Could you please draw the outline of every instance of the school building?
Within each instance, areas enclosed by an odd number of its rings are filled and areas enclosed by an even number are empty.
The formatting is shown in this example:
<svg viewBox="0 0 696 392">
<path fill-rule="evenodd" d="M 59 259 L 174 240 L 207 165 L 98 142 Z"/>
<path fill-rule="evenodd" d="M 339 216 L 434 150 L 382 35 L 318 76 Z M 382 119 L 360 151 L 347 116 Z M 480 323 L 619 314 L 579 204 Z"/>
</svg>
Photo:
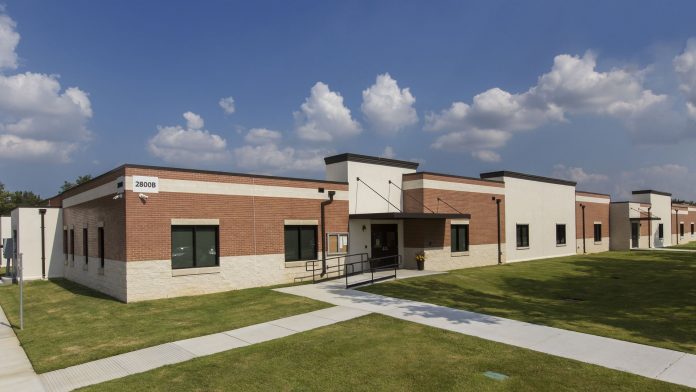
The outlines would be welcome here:
<svg viewBox="0 0 696 392">
<path fill-rule="evenodd" d="M 293 178 L 125 164 L 49 199 L 45 208 L 21 208 L 12 212 L 11 227 L 17 253 L 22 253 L 31 278 L 63 277 L 127 302 L 190 295 L 340 276 L 372 267 L 397 265 L 401 268 L 416 269 L 416 256 L 425 256 L 425 269 L 440 271 L 619 249 L 663 246 L 695 239 L 696 208 L 672 204 L 669 194 L 653 191 L 635 191 L 631 202 L 613 203 L 608 195 L 579 191 L 574 182 L 509 171 L 483 173 L 476 177 L 418 171 L 419 163 L 354 154 L 341 154 L 325 158 L 326 170 L 325 180 Z"/>
</svg>

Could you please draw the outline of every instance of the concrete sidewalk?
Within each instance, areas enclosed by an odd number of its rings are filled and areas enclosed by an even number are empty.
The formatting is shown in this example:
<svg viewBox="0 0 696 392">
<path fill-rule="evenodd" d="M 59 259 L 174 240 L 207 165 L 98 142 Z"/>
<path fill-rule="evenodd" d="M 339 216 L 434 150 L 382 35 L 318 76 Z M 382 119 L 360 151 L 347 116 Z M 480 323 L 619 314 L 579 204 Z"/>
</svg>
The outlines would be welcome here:
<svg viewBox="0 0 696 392">
<path fill-rule="evenodd" d="M 42 374 L 40 378 L 48 391 L 69 391 L 86 386 L 104 382 L 151 370 L 156 368 L 226 351 L 287 336 L 363 316 L 371 312 L 359 309 L 338 306 L 223 332 L 164 344 L 110 357 Z M 0 391 L 5 391 L 0 384 Z M 20 391 L 24 389 L 7 389 Z"/>
<path fill-rule="evenodd" d="M 660 380 L 696 388 L 696 355 L 576 332 L 450 308 L 426 303 L 393 298 L 352 290 L 345 289 L 345 282 L 330 281 L 317 284 L 297 286 L 275 289 L 280 292 L 302 296 L 340 306 L 381 314 L 400 319 L 507 344 L 557 356 L 567 358 Z"/>
<path fill-rule="evenodd" d="M 33 368 L 18 340 L 6 316 L 0 306 L 0 391 L 44 391 L 43 386 Z"/>
</svg>

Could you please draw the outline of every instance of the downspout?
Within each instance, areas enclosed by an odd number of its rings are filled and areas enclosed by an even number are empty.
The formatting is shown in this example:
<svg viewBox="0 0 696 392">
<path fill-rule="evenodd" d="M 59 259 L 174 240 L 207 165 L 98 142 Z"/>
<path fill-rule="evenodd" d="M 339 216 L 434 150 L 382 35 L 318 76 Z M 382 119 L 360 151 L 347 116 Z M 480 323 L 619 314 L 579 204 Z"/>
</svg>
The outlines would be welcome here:
<svg viewBox="0 0 696 392">
<path fill-rule="evenodd" d="M 582 226 L 583 246 L 583 254 L 586 254 L 586 232 L 585 213 L 585 209 L 586 205 L 582 204 L 581 203 L 582 213 Z"/>
<path fill-rule="evenodd" d="M 325 207 L 333 202 L 334 194 L 335 196 L 335 191 L 329 191 L 328 193 L 329 199 L 321 202 L 321 211 L 322 241 L 321 239 L 322 247 L 322 268 L 321 277 L 327 274 L 326 253 L 326 238 L 325 215 Z"/>
<path fill-rule="evenodd" d="M 675 209 L 675 226 L 676 240 L 677 246 L 679 243 L 679 237 L 681 233 L 679 229 L 680 229 L 678 222 L 678 209 Z"/>
<path fill-rule="evenodd" d="M 502 263 L 501 239 L 501 220 L 500 207 L 501 199 L 494 197 L 492 198 L 496 201 L 497 215 L 497 237 L 498 259 L 498 264 L 501 265 Z"/>
<path fill-rule="evenodd" d="M 41 249 L 42 271 L 42 279 L 46 279 L 46 273 L 45 250 L 45 217 L 46 209 L 38 209 L 41 219 Z"/>
<path fill-rule="evenodd" d="M 648 207 L 648 214 L 649 236 L 648 247 L 651 248 L 652 237 L 652 233 L 651 222 L 652 222 L 651 215 L 651 207 Z M 639 227 L 638 238 L 640 238 L 640 224 Z"/>
</svg>

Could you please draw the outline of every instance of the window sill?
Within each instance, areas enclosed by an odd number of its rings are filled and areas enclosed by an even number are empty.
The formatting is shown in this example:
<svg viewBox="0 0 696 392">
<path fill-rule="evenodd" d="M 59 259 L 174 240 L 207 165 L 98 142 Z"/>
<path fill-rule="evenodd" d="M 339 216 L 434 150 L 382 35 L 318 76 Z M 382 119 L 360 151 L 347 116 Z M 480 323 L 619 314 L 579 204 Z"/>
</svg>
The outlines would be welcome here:
<svg viewBox="0 0 696 392">
<path fill-rule="evenodd" d="M 602 241 L 594 241 L 594 244 L 597 245 L 601 245 L 602 243 Z"/>
<path fill-rule="evenodd" d="M 517 250 L 527 250 L 531 248 L 528 246 L 524 247 L 516 247 Z"/>
<path fill-rule="evenodd" d="M 556 247 L 565 247 L 568 245 L 566 244 L 556 244 Z"/>
<path fill-rule="evenodd" d="M 457 252 L 451 252 L 451 257 L 458 257 L 465 256 L 469 256 L 469 251 L 459 251 Z"/>
<path fill-rule="evenodd" d="M 212 274 L 216 274 L 220 273 L 220 268 L 218 265 L 213 267 L 188 268 L 180 269 L 172 269 L 172 277 L 182 276 L 195 275 Z"/>
</svg>

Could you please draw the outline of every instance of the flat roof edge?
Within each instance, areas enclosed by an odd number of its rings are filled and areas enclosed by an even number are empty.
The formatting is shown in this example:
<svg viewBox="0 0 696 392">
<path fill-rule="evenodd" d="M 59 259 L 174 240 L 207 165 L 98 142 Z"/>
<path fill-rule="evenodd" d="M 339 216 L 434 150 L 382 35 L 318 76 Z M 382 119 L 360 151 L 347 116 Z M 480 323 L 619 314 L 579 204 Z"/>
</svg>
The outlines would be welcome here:
<svg viewBox="0 0 696 392">
<path fill-rule="evenodd" d="M 433 175 L 447 177 L 479 181 L 488 182 L 498 184 L 504 184 L 504 181 L 487 179 L 457 175 L 442 173 L 426 171 L 422 171 L 420 172 L 404 174 L 406 176 L 411 176 L 420 174 L 429 175 Z"/>
<path fill-rule="evenodd" d="M 483 180 L 484 179 L 499 177 L 508 177 L 532 181 L 543 182 L 561 185 L 571 186 L 575 187 L 577 183 L 573 181 L 528 174 L 511 171 L 500 171 L 481 173 L 480 176 Z"/>
<path fill-rule="evenodd" d="M 637 190 L 632 192 L 632 194 L 654 194 L 671 197 L 672 195 L 671 193 L 653 190 L 651 189 L 648 189 L 644 190 Z"/>
<path fill-rule="evenodd" d="M 374 164 L 411 169 L 415 170 L 419 166 L 419 162 L 413 162 L 372 156 L 349 153 L 345 153 L 323 158 L 326 165 L 330 164 L 348 161 Z"/>
</svg>

